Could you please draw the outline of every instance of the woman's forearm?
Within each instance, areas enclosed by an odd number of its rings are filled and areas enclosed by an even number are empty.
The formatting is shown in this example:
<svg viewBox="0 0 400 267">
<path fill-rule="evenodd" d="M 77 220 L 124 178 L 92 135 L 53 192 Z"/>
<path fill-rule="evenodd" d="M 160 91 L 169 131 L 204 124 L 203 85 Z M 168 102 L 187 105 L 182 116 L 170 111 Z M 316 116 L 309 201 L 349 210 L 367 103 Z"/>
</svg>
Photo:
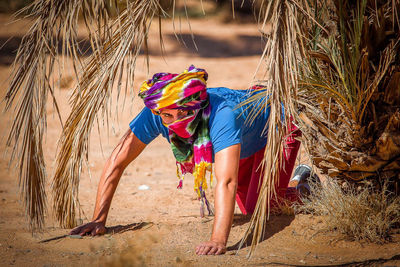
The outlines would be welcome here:
<svg viewBox="0 0 400 267">
<path fill-rule="evenodd" d="M 122 138 L 120 142 L 114 150 L 104 166 L 98 186 L 95 207 L 92 219 L 92 221 L 77 227 L 70 231 L 70 235 L 76 235 L 78 234 L 82 236 L 89 234 L 93 236 L 106 233 L 105 225 L 112 200 L 114 194 L 122 174 L 127 165 L 139 155 L 146 145 L 139 140 L 133 133 L 131 130 L 128 130 Z"/>
<path fill-rule="evenodd" d="M 232 223 L 234 211 L 235 198 L 237 183 L 232 179 L 226 179 L 224 182 L 218 183 L 216 188 L 215 205 L 215 216 L 211 240 L 217 242 L 221 242 L 226 245 L 229 235 Z"/>
<path fill-rule="evenodd" d="M 92 221 L 101 222 L 105 224 L 111 204 L 112 200 L 121 176 L 124 170 L 120 167 L 115 166 L 112 162 L 111 158 L 108 159 L 103 171 L 98 187 L 95 207 L 93 215 Z"/>
<path fill-rule="evenodd" d="M 215 154 L 215 172 L 218 183 L 216 187 L 215 204 L 215 216 L 211 241 L 220 242 L 226 245 L 231 227 L 233 218 L 235 201 L 235 197 L 238 179 L 238 173 L 240 154 L 240 144 L 237 144 L 220 151 Z"/>
<path fill-rule="evenodd" d="M 142 152 L 146 145 L 139 140 L 129 129 L 114 150 L 104 166 L 98 187 L 95 206 L 92 221 L 101 222 L 105 224 L 114 194 L 123 172 L 128 164 L 132 161 Z"/>
</svg>

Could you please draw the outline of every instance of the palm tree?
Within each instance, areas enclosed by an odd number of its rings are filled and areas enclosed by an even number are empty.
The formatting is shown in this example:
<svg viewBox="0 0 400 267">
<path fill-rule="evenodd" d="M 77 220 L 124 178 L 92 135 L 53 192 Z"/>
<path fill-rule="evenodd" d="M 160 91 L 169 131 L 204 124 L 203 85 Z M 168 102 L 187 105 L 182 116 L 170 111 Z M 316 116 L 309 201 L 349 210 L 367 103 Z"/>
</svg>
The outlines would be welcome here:
<svg viewBox="0 0 400 267">
<path fill-rule="evenodd" d="M 314 165 L 330 178 L 351 182 L 367 180 L 377 186 L 383 184 L 383 180 L 388 179 L 397 189 L 400 183 L 400 7 L 400 1 L 371 1 L 367 0 L 355 1 L 338 0 L 326 1 L 299 1 L 269 1 L 262 10 L 266 12 L 264 18 L 270 23 L 263 63 L 269 71 L 269 78 L 265 81 L 269 90 L 265 94 L 271 96 L 272 105 L 282 101 L 287 109 L 286 118 L 293 116 L 303 133 L 303 142 Z M 261 189 L 261 194 L 246 237 L 252 237 L 252 252 L 264 233 L 266 213 L 265 204 L 273 194 L 273 185 L 277 175 L 274 170 L 281 148 L 276 149 L 273 145 L 280 144 L 285 133 L 284 126 L 279 123 L 279 107 L 271 107 L 277 111 L 269 121 L 284 131 L 269 131 L 268 149 L 265 159 L 266 174 Z"/>
<path fill-rule="evenodd" d="M 399 30 L 400 1 L 367 1 L 333 1 L 332 5 L 322 9 L 314 18 L 324 25 L 334 21 L 333 25 L 326 34 L 317 29 L 309 35 L 314 39 L 308 48 L 307 59 L 302 62 L 302 72 L 299 78 L 299 106 L 300 110 L 299 119 L 302 123 L 307 144 L 314 163 L 321 171 L 333 178 L 357 181 L 367 178 L 374 182 L 388 177 L 399 181 L 400 159 L 400 36 Z"/>
<path fill-rule="evenodd" d="M 264 163 L 265 175 L 260 191 L 260 196 L 244 241 L 252 235 L 252 252 L 264 233 L 270 199 L 275 195 L 273 186 L 277 181 L 284 138 L 287 134 L 286 123 L 293 116 L 303 132 L 306 147 L 315 165 L 324 173 L 333 178 L 351 180 L 369 178 L 374 182 L 389 176 L 394 181 L 399 181 L 400 157 L 400 52 L 400 1 L 344 0 L 321 1 L 293 0 L 260 1 L 259 18 L 261 29 L 266 39 L 266 46 L 260 62 L 269 72 L 264 82 L 268 90 L 255 96 L 254 100 L 267 94 L 271 108 L 269 125 L 268 140 Z M 83 162 L 87 157 L 89 135 L 94 122 L 102 112 L 106 117 L 109 109 L 109 98 L 113 89 L 120 90 L 120 78 L 125 69 L 128 75 L 127 86 L 133 84 L 135 61 L 141 47 L 145 47 L 147 33 L 153 18 L 166 15 L 158 0 L 127 0 L 122 11 L 118 9 L 118 2 L 82 0 L 37 0 L 27 9 L 36 21 L 23 40 L 17 55 L 14 73 L 6 98 L 8 109 L 16 102 L 16 118 L 8 140 L 8 144 L 14 144 L 14 156 L 19 155 L 20 179 L 26 210 L 33 228 L 39 228 L 43 225 L 45 208 L 45 195 L 44 186 L 45 172 L 42 149 L 43 132 L 46 125 L 45 109 L 47 94 L 52 94 L 53 90 L 48 78 L 52 72 L 57 53 L 56 49 L 60 44 L 63 53 L 73 58 L 78 82 L 71 100 L 72 111 L 63 128 L 55 175 L 53 181 L 54 207 L 57 218 L 62 226 L 71 227 L 75 225 L 78 203 L 78 185 Z M 85 20 L 93 52 L 87 62 L 81 62 L 76 37 L 78 15 L 81 11 Z M 116 13 L 115 19 L 109 18 L 110 10 Z M 287 111 L 282 115 L 281 102 Z"/>
</svg>

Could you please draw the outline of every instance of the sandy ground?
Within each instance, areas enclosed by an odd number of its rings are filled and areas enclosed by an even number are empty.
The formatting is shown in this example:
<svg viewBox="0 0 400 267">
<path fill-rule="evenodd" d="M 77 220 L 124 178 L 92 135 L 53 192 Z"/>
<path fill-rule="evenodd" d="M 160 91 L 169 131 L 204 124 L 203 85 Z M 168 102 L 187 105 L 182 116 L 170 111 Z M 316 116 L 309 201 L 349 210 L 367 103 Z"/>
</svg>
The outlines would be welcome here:
<svg viewBox="0 0 400 267">
<path fill-rule="evenodd" d="M 251 259 L 246 258 L 249 248 L 236 251 L 234 246 L 240 239 L 248 226 L 248 218 L 241 216 L 237 207 L 226 255 L 219 256 L 195 256 L 194 249 L 197 244 L 210 238 L 213 217 L 199 218 L 199 204 L 192 189 L 193 181 L 191 176 L 186 177 L 183 190 L 176 190 L 177 181 L 174 159 L 167 142 L 160 137 L 150 144 L 135 162 L 129 165 L 122 178 L 113 201 L 107 223 L 108 233 L 100 237 L 85 237 L 81 239 L 62 238 L 45 243 L 39 243 L 40 240 L 65 235 L 69 230 L 60 228 L 54 219 L 51 209 L 51 183 L 54 170 L 54 159 L 61 128 L 53 106 L 49 101 L 48 110 L 48 126 L 44 144 L 44 151 L 48 174 L 47 185 L 49 205 L 44 232 L 31 235 L 19 197 L 16 171 L 7 167 L 8 155 L 0 158 L 0 266 L 74 266 L 78 265 L 97 266 L 137 266 L 141 265 L 160 266 L 255 266 L 276 265 L 329 266 L 347 264 L 362 266 L 400 266 L 400 235 L 394 236 L 393 242 L 382 245 L 345 241 L 334 233 L 319 232 L 323 225 L 323 219 L 309 215 L 284 215 L 271 217 L 265 239 L 259 246 Z M 222 86 L 234 88 L 247 88 L 257 67 L 262 47 L 256 24 L 223 24 L 216 17 L 203 20 L 191 20 L 191 25 L 199 51 L 195 50 L 191 42 L 190 32 L 183 22 L 182 37 L 186 41 L 187 48 L 175 40 L 170 22 L 166 22 L 164 41 L 167 52 L 163 57 L 158 49 L 157 27 L 150 33 L 150 71 L 145 68 L 144 56 L 140 56 L 136 74 L 136 86 L 152 73 L 161 71 L 180 72 L 191 64 L 207 69 L 209 76 L 209 87 Z M 128 127 L 129 122 L 144 105 L 135 97 L 132 103 L 127 96 L 124 110 L 120 101 L 115 117 L 110 120 L 110 126 L 100 123 L 100 132 L 92 131 L 89 165 L 82 174 L 79 193 L 82 206 L 82 221 L 86 222 L 91 218 L 99 176 L 106 158 Z M 23 35 L 30 25 L 29 21 L 23 20 L 11 25 L 6 25 L 10 18 L 3 15 L 0 19 L 0 43 L 14 36 L 0 51 L 0 69 L 1 97 L 4 98 L 11 69 L 12 55 Z M 70 111 L 67 100 L 73 85 L 70 81 L 73 74 L 68 68 L 63 72 L 62 87 L 55 91 L 64 122 Z M 12 121 L 11 113 L 1 114 L 1 152 L 6 150 L 5 137 Z M 139 190 L 140 185 L 147 185 L 150 190 Z"/>
</svg>

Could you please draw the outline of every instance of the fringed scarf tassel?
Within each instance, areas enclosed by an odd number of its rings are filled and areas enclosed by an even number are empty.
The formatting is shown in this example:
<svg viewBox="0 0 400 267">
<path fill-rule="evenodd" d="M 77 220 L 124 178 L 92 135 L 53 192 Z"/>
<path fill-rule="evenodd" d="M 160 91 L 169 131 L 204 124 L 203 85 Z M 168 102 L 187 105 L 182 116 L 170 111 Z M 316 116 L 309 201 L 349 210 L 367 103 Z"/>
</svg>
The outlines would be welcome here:
<svg viewBox="0 0 400 267">
<path fill-rule="evenodd" d="M 201 162 L 195 165 L 195 170 L 193 174 L 195 178 L 194 181 L 194 189 L 198 196 L 198 200 L 200 201 L 200 213 L 201 217 L 205 217 L 204 208 L 206 205 L 209 217 L 214 215 L 212 204 L 208 200 L 206 196 L 205 190 L 208 188 L 206 178 L 206 172 L 209 171 L 210 173 L 210 187 L 212 187 L 213 176 L 212 173 L 212 164 L 205 162 Z M 177 161 L 177 176 L 179 180 L 178 184 L 177 189 L 183 189 L 183 180 L 184 176 L 180 171 L 180 165 Z"/>
<path fill-rule="evenodd" d="M 198 198 L 200 202 L 200 213 L 201 217 L 204 217 L 204 206 L 206 206 L 208 211 L 208 215 L 214 215 L 213 209 L 211 204 L 207 199 L 205 191 L 207 188 L 206 173 L 207 169 L 210 173 L 210 188 L 212 185 L 212 164 L 207 162 L 202 162 L 198 163 L 200 164 L 195 164 L 195 170 L 193 174 L 195 179 L 194 180 L 194 188 L 198 195 Z"/>
</svg>

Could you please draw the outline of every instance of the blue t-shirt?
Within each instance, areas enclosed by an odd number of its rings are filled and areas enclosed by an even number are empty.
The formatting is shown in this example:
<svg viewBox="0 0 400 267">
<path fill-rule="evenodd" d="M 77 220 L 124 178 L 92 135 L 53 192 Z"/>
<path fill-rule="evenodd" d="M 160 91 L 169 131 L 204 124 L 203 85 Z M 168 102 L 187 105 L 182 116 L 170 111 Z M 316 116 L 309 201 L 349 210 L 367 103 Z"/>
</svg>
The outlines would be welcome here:
<svg viewBox="0 0 400 267">
<path fill-rule="evenodd" d="M 265 146 L 267 141 L 267 133 L 264 129 L 267 123 L 270 111 L 270 106 L 262 108 L 265 104 L 265 97 L 253 103 L 238 107 L 239 104 L 251 96 L 248 90 L 234 90 L 222 87 L 216 88 L 208 88 L 207 90 L 211 107 L 211 113 L 209 123 L 209 131 L 210 137 L 213 147 L 213 157 L 219 151 L 230 146 L 241 143 L 241 151 L 240 158 L 245 158 L 250 156 Z M 160 134 L 169 141 L 168 128 L 163 125 L 161 117 L 152 113 L 146 106 L 130 124 L 130 128 L 139 140 L 146 144 L 148 144 Z M 263 109 L 252 122 L 250 118 L 254 107 Z"/>
</svg>

